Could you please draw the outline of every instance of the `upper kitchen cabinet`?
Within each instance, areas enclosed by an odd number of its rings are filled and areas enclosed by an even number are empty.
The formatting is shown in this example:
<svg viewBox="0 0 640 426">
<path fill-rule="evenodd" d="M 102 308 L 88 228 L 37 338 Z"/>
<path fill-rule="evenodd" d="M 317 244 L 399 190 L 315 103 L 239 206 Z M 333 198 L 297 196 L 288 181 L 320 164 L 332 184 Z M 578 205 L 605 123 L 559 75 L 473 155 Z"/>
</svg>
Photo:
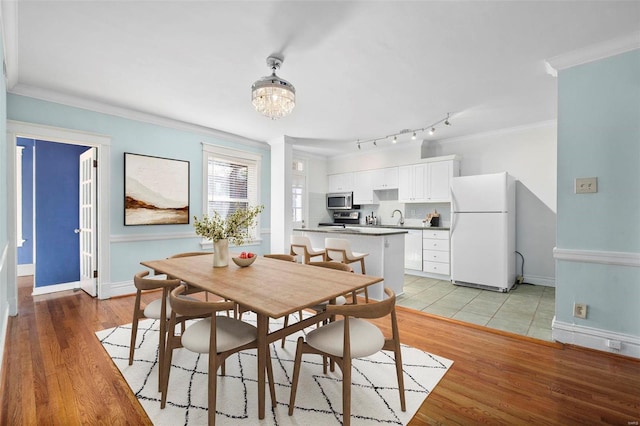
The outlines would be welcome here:
<svg viewBox="0 0 640 426">
<path fill-rule="evenodd" d="M 459 176 L 459 160 L 448 160 L 446 161 L 441 161 L 428 163 L 427 176 L 427 198 L 429 202 L 450 202 L 451 200 L 450 186 L 452 177 Z"/>
<path fill-rule="evenodd" d="M 377 190 L 398 189 L 398 167 L 390 167 L 388 168 L 373 170 L 372 181 L 373 186 L 373 190 Z"/>
<path fill-rule="evenodd" d="M 426 188 L 427 164 L 413 164 L 415 165 L 401 166 L 398 169 L 398 201 L 406 203 L 417 202 L 426 202 Z"/>
<path fill-rule="evenodd" d="M 454 156 L 449 157 L 441 157 L 422 163 L 399 167 L 398 174 L 399 178 L 398 197 L 398 201 L 406 203 L 445 202 L 450 202 L 450 186 L 451 178 L 459 175 L 459 160 Z"/>
<path fill-rule="evenodd" d="M 329 192 L 349 192 L 354 191 L 354 175 L 353 171 L 348 173 L 334 174 L 328 176 L 328 184 Z"/>
<path fill-rule="evenodd" d="M 379 204 L 378 198 L 374 193 L 374 176 L 378 170 L 370 170 L 368 171 L 363 171 L 355 172 L 354 175 L 353 204 L 363 205 L 370 204 Z"/>
</svg>

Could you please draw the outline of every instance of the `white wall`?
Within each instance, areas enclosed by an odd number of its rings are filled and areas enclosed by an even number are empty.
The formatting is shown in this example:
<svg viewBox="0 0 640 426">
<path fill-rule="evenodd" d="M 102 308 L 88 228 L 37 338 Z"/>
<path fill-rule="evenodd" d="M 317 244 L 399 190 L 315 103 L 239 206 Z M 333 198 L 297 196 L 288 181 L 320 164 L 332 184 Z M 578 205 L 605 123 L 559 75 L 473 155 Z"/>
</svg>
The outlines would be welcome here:
<svg viewBox="0 0 640 426">
<path fill-rule="evenodd" d="M 524 274 L 527 283 L 555 286 L 555 265 L 552 252 L 555 246 L 556 212 L 557 138 L 555 121 L 532 126 L 470 136 L 463 138 L 439 141 L 408 142 L 389 147 L 378 148 L 368 143 L 358 152 L 328 159 L 327 170 L 329 174 L 357 170 L 364 170 L 420 162 L 421 158 L 456 154 L 461 156 L 461 175 L 474 175 L 506 171 L 517 179 L 517 240 L 516 249 L 525 257 Z M 425 213 L 436 208 L 445 214 L 442 219 L 444 226 L 448 225 L 449 212 L 446 205 L 414 204 L 405 204 L 385 200 L 378 206 L 366 206 L 365 212 L 369 214 L 372 209 L 385 223 L 394 223 L 388 213 L 398 207 L 409 219 L 407 223 L 418 223 Z M 518 262 L 518 275 L 522 263 Z"/>
</svg>

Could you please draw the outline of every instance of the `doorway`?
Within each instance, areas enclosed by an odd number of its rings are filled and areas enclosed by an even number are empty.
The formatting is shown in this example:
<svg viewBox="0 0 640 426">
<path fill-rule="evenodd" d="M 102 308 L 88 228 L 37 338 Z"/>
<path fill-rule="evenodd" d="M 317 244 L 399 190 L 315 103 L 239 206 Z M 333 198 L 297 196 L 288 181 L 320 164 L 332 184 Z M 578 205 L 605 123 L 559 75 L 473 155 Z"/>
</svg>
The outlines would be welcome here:
<svg viewBox="0 0 640 426">
<path fill-rule="evenodd" d="M 98 207 L 96 214 L 97 223 L 95 235 L 98 242 L 97 247 L 97 260 L 95 269 L 97 273 L 96 283 L 97 297 L 101 299 L 110 297 L 107 285 L 110 281 L 110 267 L 109 244 L 110 227 L 109 222 L 109 210 L 110 202 L 109 198 L 110 166 L 110 145 L 111 141 L 109 137 L 79 131 L 7 120 L 7 138 L 10 158 L 16 158 L 17 142 L 19 137 L 30 139 L 54 142 L 60 144 L 95 148 L 97 158 L 100 166 L 97 170 L 97 179 L 96 202 Z M 8 276 L 15 276 L 17 281 L 17 248 L 19 235 L 17 214 L 18 195 L 16 189 L 17 171 L 14 165 L 9 175 L 13 180 L 10 184 L 10 199 L 14 200 L 13 214 L 9 219 L 10 224 L 9 231 L 9 240 L 16 243 L 10 247 Z M 8 297 L 11 312 L 17 312 L 17 287 L 9 286 Z M 79 250 L 75 257 L 80 258 Z"/>
</svg>

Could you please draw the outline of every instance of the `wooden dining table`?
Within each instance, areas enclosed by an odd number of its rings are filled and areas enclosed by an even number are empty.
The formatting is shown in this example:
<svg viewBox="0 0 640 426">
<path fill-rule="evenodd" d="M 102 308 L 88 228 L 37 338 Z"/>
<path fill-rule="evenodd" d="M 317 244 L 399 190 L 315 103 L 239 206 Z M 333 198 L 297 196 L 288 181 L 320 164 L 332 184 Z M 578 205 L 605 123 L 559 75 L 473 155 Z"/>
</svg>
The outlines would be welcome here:
<svg viewBox="0 0 640 426">
<path fill-rule="evenodd" d="M 279 318 L 326 301 L 331 301 L 340 296 L 382 281 L 382 277 L 369 276 L 274 259 L 259 256 L 251 266 L 241 268 L 231 261 L 227 267 L 213 268 L 213 255 L 143 261 L 141 264 L 155 271 L 181 280 L 194 287 L 235 302 L 243 309 L 255 312 L 257 317 L 258 397 L 258 410 L 259 420 L 265 417 L 265 369 L 269 353 L 269 344 L 290 334 L 328 318 L 327 313 L 321 313 L 269 333 L 269 318 Z M 272 394 L 272 404 L 276 403 Z"/>
</svg>

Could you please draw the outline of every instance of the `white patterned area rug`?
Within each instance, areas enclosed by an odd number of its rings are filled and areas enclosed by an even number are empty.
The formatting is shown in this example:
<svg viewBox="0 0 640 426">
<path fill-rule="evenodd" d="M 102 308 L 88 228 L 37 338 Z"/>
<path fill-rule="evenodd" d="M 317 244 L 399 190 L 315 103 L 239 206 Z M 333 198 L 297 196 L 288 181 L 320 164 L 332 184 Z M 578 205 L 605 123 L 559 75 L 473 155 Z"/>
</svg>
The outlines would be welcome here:
<svg viewBox="0 0 640 426">
<path fill-rule="evenodd" d="M 267 384 L 265 391 L 267 409 L 265 419 L 258 421 L 257 404 L 257 359 L 255 350 L 244 351 L 226 360 L 226 376 L 218 376 L 217 414 L 216 421 L 218 425 L 342 425 L 342 398 L 340 369 L 323 375 L 321 357 L 313 354 L 304 354 L 294 416 L 288 416 L 288 405 L 297 338 L 302 332 L 288 336 L 285 348 L 281 349 L 279 341 L 271 345 L 271 352 L 276 392 L 277 406 L 272 408 Z M 97 332 L 97 336 L 147 413 L 154 425 L 207 425 L 207 369 L 208 355 L 199 355 L 184 349 L 174 350 L 166 409 L 160 409 L 160 394 L 158 390 L 158 322 L 149 319 L 139 322 L 138 339 L 133 366 L 128 365 L 128 348 L 131 330 L 131 324 Z M 352 374 L 352 425 L 382 424 L 405 425 L 410 421 L 422 403 L 454 362 L 404 345 L 402 351 L 407 411 L 401 412 L 393 353 L 382 351 L 372 357 L 354 360 Z M 255 315 L 245 312 L 244 321 L 255 323 Z M 275 330 L 283 326 L 279 320 L 272 320 L 270 326 Z"/>
</svg>

